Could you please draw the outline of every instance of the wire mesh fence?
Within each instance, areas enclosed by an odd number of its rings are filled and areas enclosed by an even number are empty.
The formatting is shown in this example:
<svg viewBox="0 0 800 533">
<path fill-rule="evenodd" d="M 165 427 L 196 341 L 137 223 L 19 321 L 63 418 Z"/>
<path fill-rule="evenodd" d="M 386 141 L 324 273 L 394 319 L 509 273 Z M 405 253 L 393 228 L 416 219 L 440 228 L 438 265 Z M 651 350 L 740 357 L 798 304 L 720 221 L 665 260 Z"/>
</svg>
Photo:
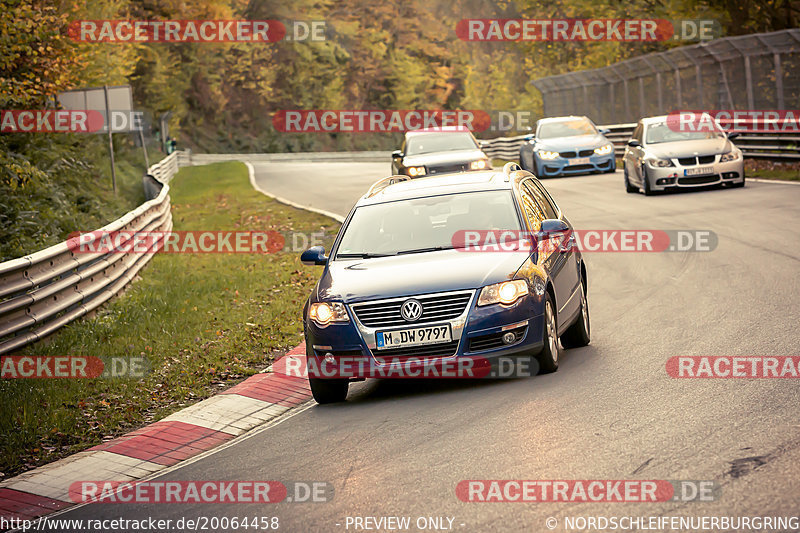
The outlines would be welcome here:
<svg viewBox="0 0 800 533">
<path fill-rule="evenodd" d="M 800 28 L 774 32 L 723 38 L 700 44 L 675 48 L 667 51 L 640 56 L 602 68 L 568 73 L 534 80 L 533 84 L 542 92 L 545 116 L 574 115 L 587 115 L 598 124 L 612 124 L 634 122 L 643 117 L 665 114 L 679 110 L 724 109 L 771 110 L 800 109 Z"/>
</svg>

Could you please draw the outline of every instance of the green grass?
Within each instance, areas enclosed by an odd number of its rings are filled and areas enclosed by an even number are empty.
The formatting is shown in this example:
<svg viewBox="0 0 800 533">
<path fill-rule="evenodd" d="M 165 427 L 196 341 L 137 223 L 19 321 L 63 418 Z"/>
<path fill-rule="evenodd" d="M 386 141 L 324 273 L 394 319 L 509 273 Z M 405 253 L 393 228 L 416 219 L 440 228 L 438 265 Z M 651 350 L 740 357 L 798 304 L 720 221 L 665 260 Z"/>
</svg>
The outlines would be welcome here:
<svg viewBox="0 0 800 533">
<path fill-rule="evenodd" d="M 800 181 L 800 170 L 782 170 L 760 169 L 748 171 L 747 174 L 748 177 L 768 179 L 794 181 Z"/>
<path fill-rule="evenodd" d="M 303 304 L 320 271 L 300 264 L 298 254 L 289 251 L 266 255 L 236 254 L 157 254 L 140 273 L 141 279 L 91 318 L 72 323 L 45 342 L 23 349 L 18 355 L 147 356 L 153 371 L 143 379 L 72 379 L 0 380 L 0 479 L 68 455 L 151 422 L 224 389 L 266 367 L 276 357 L 302 340 L 300 316 Z M 232 230 L 323 231 L 334 236 L 339 224 L 328 218 L 280 204 L 251 189 L 244 164 L 233 162 L 182 169 L 172 184 L 174 230 Z"/>
</svg>

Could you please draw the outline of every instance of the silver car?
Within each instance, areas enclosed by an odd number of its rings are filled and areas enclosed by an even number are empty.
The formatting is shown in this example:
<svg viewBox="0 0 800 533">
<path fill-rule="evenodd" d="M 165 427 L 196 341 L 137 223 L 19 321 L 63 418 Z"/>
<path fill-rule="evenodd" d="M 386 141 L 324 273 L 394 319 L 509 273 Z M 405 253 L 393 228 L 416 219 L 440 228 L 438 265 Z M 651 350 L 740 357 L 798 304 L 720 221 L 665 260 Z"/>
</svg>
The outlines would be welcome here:
<svg viewBox="0 0 800 533">
<path fill-rule="evenodd" d="M 669 189 L 685 189 L 724 184 L 735 187 L 744 187 L 745 176 L 742 152 L 730 141 L 738 134 L 734 133 L 726 134 L 716 123 L 712 131 L 682 131 L 665 116 L 642 118 L 638 123 L 627 145 L 623 158 L 625 187 L 627 192 L 632 193 L 641 191 L 646 195 Z"/>
</svg>

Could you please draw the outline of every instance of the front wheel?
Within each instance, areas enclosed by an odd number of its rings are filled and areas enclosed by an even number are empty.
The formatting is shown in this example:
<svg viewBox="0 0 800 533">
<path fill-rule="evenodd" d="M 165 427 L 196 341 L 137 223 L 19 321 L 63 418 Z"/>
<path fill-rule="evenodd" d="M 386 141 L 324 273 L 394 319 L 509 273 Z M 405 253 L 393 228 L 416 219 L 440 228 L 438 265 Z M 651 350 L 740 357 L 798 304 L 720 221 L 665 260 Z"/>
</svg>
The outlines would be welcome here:
<svg viewBox="0 0 800 533">
<path fill-rule="evenodd" d="M 624 168 L 623 172 L 624 176 L 624 180 L 625 188 L 627 193 L 636 193 L 640 190 L 636 187 L 631 185 L 629 181 L 627 168 Z"/>
<path fill-rule="evenodd" d="M 527 171 L 531 171 L 531 167 L 530 169 L 526 164 L 525 159 L 525 155 L 523 150 L 520 150 L 519 157 L 519 162 L 521 169 Z"/>
<path fill-rule="evenodd" d="M 320 404 L 324 404 L 342 402 L 346 399 L 349 387 L 349 379 L 325 379 L 308 377 L 313 397 L 316 402 Z"/>
<path fill-rule="evenodd" d="M 577 319 L 564 333 L 561 337 L 561 342 L 564 348 L 574 348 L 586 346 L 590 343 L 590 325 L 588 301 L 585 285 L 581 281 L 581 308 Z"/>
<path fill-rule="evenodd" d="M 743 176 L 742 181 L 739 183 L 734 183 L 733 182 L 732 187 L 739 188 L 744 187 L 746 179 L 744 175 Z"/>
<path fill-rule="evenodd" d="M 551 373 L 557 371 L 559 363 L 559 340 L 557 334 L 557 323 L 554 308 L 551 297 L 547 293 L 545 304 L 545 310 L 544 317 L 545 321 L 544 334 L 544 346 L 536 358 L 539 368 L 539 374 Z"/>
<path fill-rule="evenodd" d="M 651 196 L 655 193 L 651 190 L 649 180 L 647 176 L 647 172 L 646 167 L 642 164 L 641 171 L 642 181 L 643 187 L 643 191 L 645 196 Z"/>
</svg>

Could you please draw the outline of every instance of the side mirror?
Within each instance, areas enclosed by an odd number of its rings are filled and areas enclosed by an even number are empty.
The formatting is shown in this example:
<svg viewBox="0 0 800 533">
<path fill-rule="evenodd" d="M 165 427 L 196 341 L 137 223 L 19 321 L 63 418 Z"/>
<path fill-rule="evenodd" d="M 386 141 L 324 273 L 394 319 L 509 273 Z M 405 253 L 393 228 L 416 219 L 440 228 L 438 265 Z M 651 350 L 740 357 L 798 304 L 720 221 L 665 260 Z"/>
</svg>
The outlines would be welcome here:
<svg viewBox="0 0 800 533">
<path fill-rule="evenodd" d="M 523 140 L 528 141 L 533 140 L 535 137 L 535 135 L 531 133 L 532 134 L 528 134 L 523 137 Z"/>
<path fill-rule="evenodd" d="M 398 159 L 403 157 L 403 155 L 402 151 L 398 150 L 396 150 L 392 152 L 392 158 L 394 159 Z"/>
<path fill-rule="evenodd" d="M 627 142 L 627 144 L 628 146 L 633 147 L 641 147 L 641 143 L 639 141 L 632 139 Z"/>
<path fill-rule="evenodd" d="M 320 246 L 314 246 L 303 252 L 301 256 L 301 262 L 306 265 L 324 265 L 327 263 L 328 257 L 325 256 L 325 252 L 324 247 Z"/>
<path fill-rule="evenodd" d="M 546 219 L 542 221 L 541 226 L 540 233 L 548 235 L 553 234 L 565 233 L 571 230 L 570 229 L 566 222 L 560 219 Z"/>
<path fill-rule="evenodd" d="M 740 132 L 729 132 L 731 133 L 727 133 L 727 138 L 729 139 L 733 139 L 740 136 Z"/>
<path fill-rule="evenodd" d="M 569 250 L 572 242 L 571 230 L 567 223 L 559 219 L 546 219 L 542 221 L 537 248 L 540 252 L 545 251 L 546 255 L 550 255 L 545 250 L 550 249 L 552 254 L 556 249 L 560 253 L 564 253 Z"/>
<path fill-rule="evenodd" d="M 607 128 L 606 128 L 598 130 L 600 131 L 598 132 L 603 135 L 607 135 L 612 132 L 611 131 L 611 130 Z"/>
</svg>

